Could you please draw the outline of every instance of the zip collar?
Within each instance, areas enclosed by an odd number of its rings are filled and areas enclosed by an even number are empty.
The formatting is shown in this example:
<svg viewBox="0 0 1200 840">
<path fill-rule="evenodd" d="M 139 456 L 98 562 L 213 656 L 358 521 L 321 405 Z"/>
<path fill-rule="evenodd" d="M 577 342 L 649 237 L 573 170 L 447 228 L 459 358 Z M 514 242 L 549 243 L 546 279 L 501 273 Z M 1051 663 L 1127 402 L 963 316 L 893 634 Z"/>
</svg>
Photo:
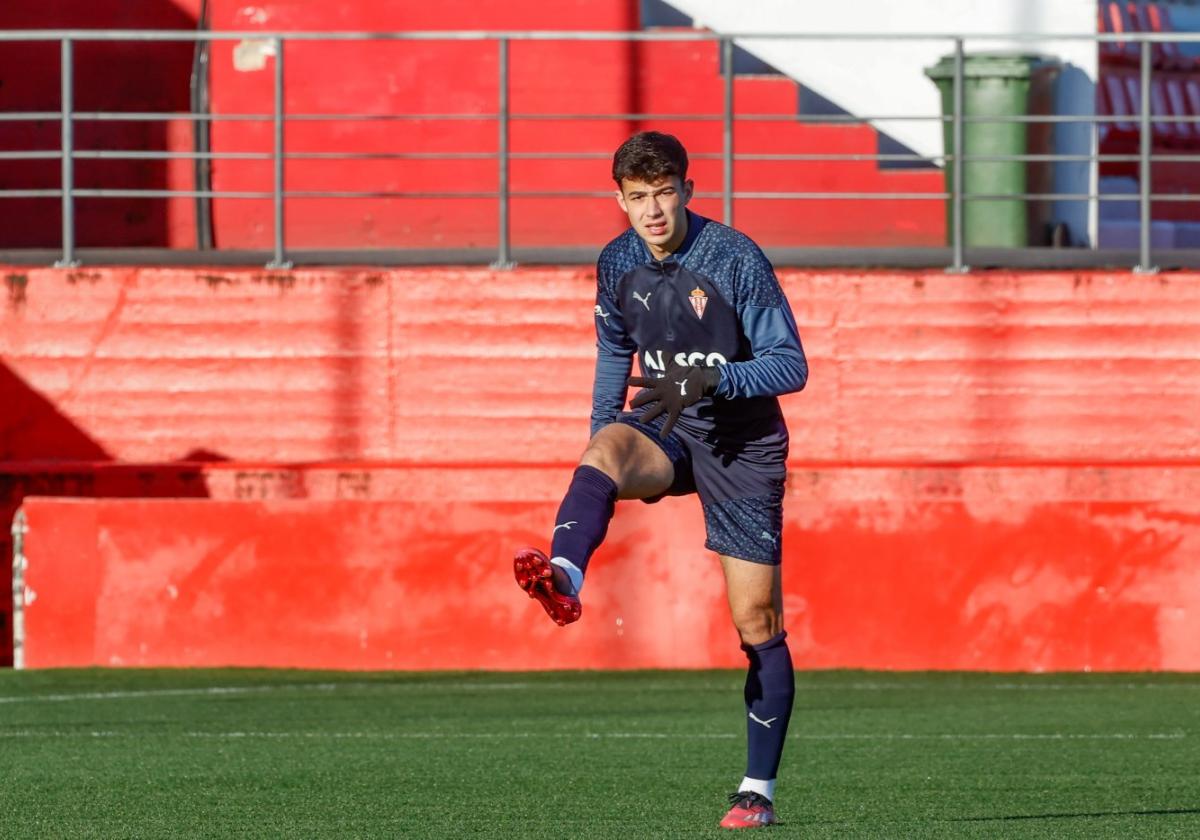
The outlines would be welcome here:
<svg viewBox="0 0 1200 840">
<path fill-rule="evenodd" d="M 647 261 L 656 268 L 663 269 L 672 263 L 683 265 L 690 254 L 692 248 L 708 220 L 705 218 L 685 209 L 688 227 L 685 237 L 676 251 L 669 254 L 661 261 L 654 258 L 644 240 L 637 237 Z"/>
</svg>

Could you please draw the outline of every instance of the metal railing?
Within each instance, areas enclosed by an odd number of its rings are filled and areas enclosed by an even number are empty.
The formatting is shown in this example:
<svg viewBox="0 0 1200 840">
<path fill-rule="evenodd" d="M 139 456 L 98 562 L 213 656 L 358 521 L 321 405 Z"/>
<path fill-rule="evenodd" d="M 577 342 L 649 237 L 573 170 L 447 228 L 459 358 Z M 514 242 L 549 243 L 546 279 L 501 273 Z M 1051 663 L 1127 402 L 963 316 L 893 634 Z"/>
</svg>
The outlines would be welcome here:
<svg viewBox="0 0 1200 840">
<path fill-rule="evenodd" d="M 1151 100 L 1152 48 L 1155 43 L 1200 43 L 1200 33 L 1048 34 L 843 34 L 664 32 L 271 32 L 29 30 L 0 32 L 0 42 L 59 42 L 61 69 L 61 105 L 58 111 L 0 112 L 0 123 L 53 119 L 61 122 L 60 150 L 0 151 L 0 161 L 60 159 L 62 188 L 0 190 L 0 199 L 59 198 L 62 203 L 62 240 L 56 266 L 77 266 L 75 202 L 81 198 L 142 198 L 255 199 L 272 201 L 273 246 L 268 267 L 290 267 L 294 251 L 285 240 L 285 218 L 289 198 L 482 198 L 496 201 L 498 243 L 492 264 L 501 268 L 515 265 L 509 202 L 520 197 L 609 197 L 609 190 L 518 191 L 511 188 L 509 172 L 513 160 L 609 158 L 611 151 L 580 153 L 518 153 L 509 146 L 512 123 L 523 120 L 634 120 L 651 125 L 657 120 L 720 122 L 722 142 L 721 152 L 693 154 L 693 159 L 720 159 L 722 174 L 721 190 L 696 193 L 700 198 L 721 198 L 722 220 L 732 225 L 735 200 L 933 200 L 950 202 L 950 241 L 945 263 L 951 272 L 969 269 L 963 221 L 967 201 L 1138 201 L 1141 212 L 1136 271 L 1156 271 L 1151 235 L 1151 202 L 1196 201 L 1200 196 L 1151 193 L 1152 165 L 1158 161 L 1200 161 L 1200 155 L 1153 154 L 1151 133 L 1155 122 L 1200 122 L 1200 118 L 1154 115 Z M 917 121 L 950 122 L 955 152 L 963 148 L 965 126 L 977 122 L 1089 123 L 1094 131 L 1100 124 L 1129 122 L 1129 115 L 968 116 L 964 108 L 965 44 L 1055 42 L 1140 43 L 1140 146 L 1137 155 L 1100 155 L 1095 143 L 1090 154 L 1006 155 L 859 153 L 835 154 L 751 154 L 734 152 L 734 124 L 740 121 L 780 121 L 823 124 Z M 953 107 L 950 115 L 744 114 L 734 108 L 734 43 L 762 39 L 861 42 L 884 41 L 943 41 L 954 55 Z M 717 42 L 723 78 L 723 108 L 717 114 L 572 114 L 514 113 L 511 106 L 509 46 L 517 41 L 668 41 Z M 400 114 L 305 114 L 286 111 L 286 46 L 296 41 L 475 41 L 496 44 L 498 66 L 496 113 Z M 173 112 L 82 112 L 74 108 L 74 48 L 80 42 L 203 42 L 249 40 L 270 43 L 274 61 L 272 107 L 270 114 Z M 497 152 L 404 152 L 388 153 L 290 152 L 285 145 L 288 123 L 327 120 L 496 120 L 498 135 Z M 952 169 L 949 192 L 737 191 L 734 185 L 735 161 L 806 161 L 814 163 L 863 160 L 940 162 Z M 457 192 L 289 189 L 285 181 L 285 160 L 446 160 L 495 159 L 498 189 Z M 173 121 L 268 121 L 272 127 L 271 152 L 240 152 L 78 149 L 74 129 L 84 121 Z M 271 160 L 271 190 L 79 188 L 75 185 L 76 160 Z M 1139 189 L 1137 194 L 1030 192 L 994 195 L 965 192 L 963 177 L 968 162 L 1137 162 Z M 354 256 L 369 259 L 374 252 L 365 249 Z"/>
</svg>

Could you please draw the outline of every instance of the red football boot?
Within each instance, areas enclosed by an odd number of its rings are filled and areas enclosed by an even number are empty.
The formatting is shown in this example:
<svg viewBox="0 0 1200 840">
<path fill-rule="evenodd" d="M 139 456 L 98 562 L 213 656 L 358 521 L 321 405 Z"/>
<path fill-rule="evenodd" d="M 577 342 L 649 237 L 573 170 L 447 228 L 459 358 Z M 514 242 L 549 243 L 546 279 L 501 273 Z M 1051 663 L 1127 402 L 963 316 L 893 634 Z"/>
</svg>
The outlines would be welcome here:
<svg viewBox="0 0 1200 840">
<path fill-rule="evenodd" d="M 542 605 L 551 619 L 561 626 L 577 621 L 580 617 L 582 609 L 580 600 L 575 596 L 570 596 L 559 592 L 554 588 L 552 566 L 545 554 L 536 548 L 525 548 L 517 552 L 514 559 L 514 571 L 516 580 L 519 586 Z"/>
<path fill-rule="evenodd" d="M 755 792 L 743 791 L 731 795 L 730 800 L 733 806 L 720 823 L 720 827 L 730 829 L 758 828 L 776 823 L 776 821 L 771 800 Z"/>
</svg>

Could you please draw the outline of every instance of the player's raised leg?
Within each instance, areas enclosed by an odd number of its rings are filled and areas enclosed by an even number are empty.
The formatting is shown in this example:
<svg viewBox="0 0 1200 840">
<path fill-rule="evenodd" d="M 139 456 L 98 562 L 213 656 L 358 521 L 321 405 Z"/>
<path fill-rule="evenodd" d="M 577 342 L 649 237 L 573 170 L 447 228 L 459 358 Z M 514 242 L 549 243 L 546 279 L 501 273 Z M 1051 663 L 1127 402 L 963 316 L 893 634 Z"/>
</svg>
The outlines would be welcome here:
<svg viewBox="0 0 1200 840">
<path fill-rule="evenodd" d="M 748 561 L 721 555 L 732 617 L 748 659 L 748 669 L 744 692 L 747 715 L 747 770 L 737 792 L 731 796 L 732 808 L 721 822 L 724 828 L 753 828 L 773 823 L 776 777 L 784 746 L 795 693 L 793 669 L 783 624 L 780 566 Z"/>
<path fill-rule="evenodd" d="M 514 559 L 514 571 L 518 585 L 541 604 L 553 621 L 562 625 L 578 620 L 581 614 L 579 594 L 589 560 L 604 538 L 618 499 L 642 499 L 663 493 L 671 486 L 675 470 L 663 450 L 640 431 L 624 423 L 612 423 L 593 436 L 576 470 L 556 516 L 549 557 L 535 547 L 519 550 Z"/>
</svg>

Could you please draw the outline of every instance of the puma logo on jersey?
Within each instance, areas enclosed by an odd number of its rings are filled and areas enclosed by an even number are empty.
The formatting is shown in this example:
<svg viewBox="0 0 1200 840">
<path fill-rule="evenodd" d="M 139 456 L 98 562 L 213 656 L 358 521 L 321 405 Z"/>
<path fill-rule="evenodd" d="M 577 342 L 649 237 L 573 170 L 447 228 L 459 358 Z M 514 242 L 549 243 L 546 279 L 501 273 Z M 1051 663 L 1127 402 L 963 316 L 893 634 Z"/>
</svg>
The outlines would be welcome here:
<svg viewBox="0 0 1200 840">
<path fill-rule="evenodd" d="M 601 305 L 597 304 L 594 308 L 594 313 L 596 317 L 603 319 L 604 323 L 608 326 L 608 318 L 611 314 L 604 311 Z"/>
<path fill-rule="evenodd" d="M 646 310 L 649 311 L 650 310 L 649 301 L 652 293 L 649 292 L 643 297 L 636 292 L 633 292 L 633 296 L 638 302 L 642 303 Z"/>
<path fill-rule="evenodd" d="M 761 538 L 769 542 L 773 545 L 777 544 L 778 537 L 770 532 L 763 530 L 760 535 Z"/>
<path fill-rule="evenodd" d="M 771 728 L 771 723 L 778 719 L 778 717 L 773 717 L 769 719 L 765 720 L 758 718 L 753 712 L 749 712 L 749 719 L 769 729 Z"/>
<path fill-rule="evenodd" d="M 579 523 L 576 521 L 569 521 L 559 525 L 554 526 L 553 532 L 555 532 L 561 528 L 567 530 L 571 530 L 571 526 Z"/>
</svg>

